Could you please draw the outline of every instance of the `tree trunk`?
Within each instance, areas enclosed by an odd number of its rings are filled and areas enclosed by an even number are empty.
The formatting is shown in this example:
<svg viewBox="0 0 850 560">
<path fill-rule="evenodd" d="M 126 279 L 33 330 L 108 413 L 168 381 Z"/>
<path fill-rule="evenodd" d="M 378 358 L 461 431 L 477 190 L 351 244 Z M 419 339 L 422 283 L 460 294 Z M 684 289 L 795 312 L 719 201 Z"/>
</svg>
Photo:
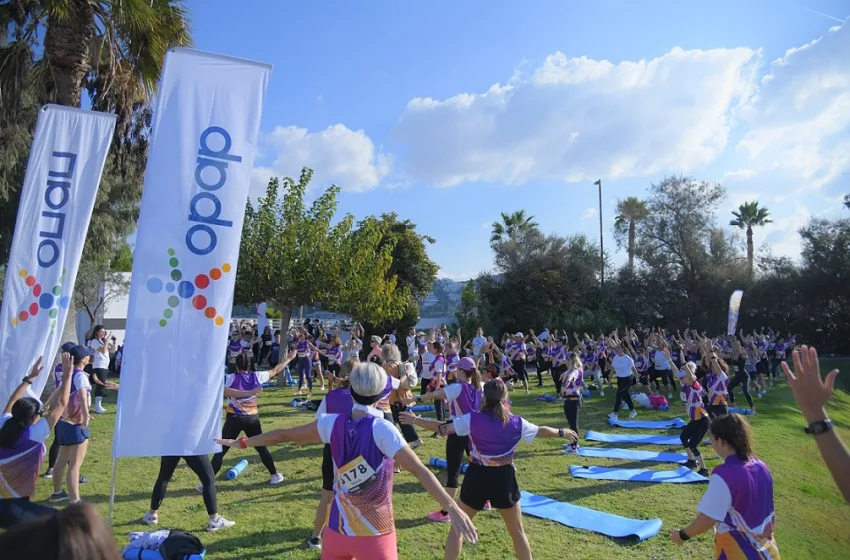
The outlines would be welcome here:
<svg viewBox="0 0 850 560">
<path fill-rule="evenodd" d="M 68 106 L 81 107 L 82 81 L 90 69 L 88 57 L 89 44 L 94 34 L 92 11 L 88 0 L 70 0 L 67 18 L 58 18 L 53 10 L 49 13 L 44 41 L 44 52 L 55 84 L 58 103 Z"/>
<path fill-rule="evenodd" d="M 291 319 L 292 315 L 293 308 L 288 305 L 277 303 L 274 304 L 275 309 L 281 313 L 281 337 L 282 343 L 285 343 L 287 334 L 289 329 L 289 323 Z"/>
<path fill-rule="evenodd" d="M 630 220 L 629 224 L 628 239 L 628 266 L 631 273 L 633 274 L 635 249 L 636 227 L 634 220 Z"/>
<path fill-rule="evenodd" d="M 753 276 L 754 247 L 753 244 L 753 231 L 751 226 L 747 226 L 746 234 L 747 240 L 747 247 L 748 269 L 748 276 L 751 280 Z"/>
</svg>

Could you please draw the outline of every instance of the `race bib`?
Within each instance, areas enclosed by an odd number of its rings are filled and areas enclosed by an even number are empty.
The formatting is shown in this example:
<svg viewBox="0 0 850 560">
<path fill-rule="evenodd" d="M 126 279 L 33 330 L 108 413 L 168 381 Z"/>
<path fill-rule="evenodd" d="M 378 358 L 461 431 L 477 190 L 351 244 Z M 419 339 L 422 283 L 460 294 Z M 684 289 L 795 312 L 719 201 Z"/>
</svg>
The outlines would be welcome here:
<svg viewBox="0 0 850 560">
<path fill-rule="evenodd" d="M 271 346 L 271 341 L 265 341 L 264 344 L 266 346 Z"/>
<path fill-rule="evenodd" d="M 361 492 L 373 484 L 377 478 L 376 473 L 361 455 L 357 457 L 338 470 L 339 480 L 342 487 L 348 494 L 356 494 Z"/>
</svg>

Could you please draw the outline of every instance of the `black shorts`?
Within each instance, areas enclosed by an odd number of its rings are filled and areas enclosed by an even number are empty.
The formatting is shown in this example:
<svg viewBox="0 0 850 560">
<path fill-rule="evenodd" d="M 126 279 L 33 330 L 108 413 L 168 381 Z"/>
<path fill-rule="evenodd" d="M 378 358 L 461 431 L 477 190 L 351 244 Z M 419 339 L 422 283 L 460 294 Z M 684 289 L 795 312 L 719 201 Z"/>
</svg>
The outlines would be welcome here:
<svg viewBox="0 0 850 560">
<path fill-rule="evenodd" d="M 340 375 L 341 371 L 341 365 L 339 364 L 331 364 L 327 366 L 327 370 L 333 375 L 338 377 Z"/>
<path fill-rule="evenodd" d="M 768 362 L 766 358 L 762 358 L 756 365 L 756 371 L 760 373 L 767 374 L 769 373 L 769 366 Z"/>
<path fill-rule="evenodd" d="M 483 510 L 485 502 L 489 501 L 492 507 L 496 509 L 509 509 L 519 502 L 520 492 L 516 479 L 516 472 L 513 465 L 493 467 L 487 467 L 475 464 L 469 464 L 460 490 L 460 500 L 469 507 L 477 511 Z"/>
<path fill-rule="evenodd" d="M 328 491 L 333 491 L 334 479 L 334 469 L 330 445 L 326 443 L 324 446 L 322 464 L 321 468 L 322 474 L 322 489 Z"/>
<path fill-rule="evenodd" d="M 753 380 L 757 380 L 760 372 L 757 370 L 755 371 L 747 372 L 750 379 Z"/>
</svg>

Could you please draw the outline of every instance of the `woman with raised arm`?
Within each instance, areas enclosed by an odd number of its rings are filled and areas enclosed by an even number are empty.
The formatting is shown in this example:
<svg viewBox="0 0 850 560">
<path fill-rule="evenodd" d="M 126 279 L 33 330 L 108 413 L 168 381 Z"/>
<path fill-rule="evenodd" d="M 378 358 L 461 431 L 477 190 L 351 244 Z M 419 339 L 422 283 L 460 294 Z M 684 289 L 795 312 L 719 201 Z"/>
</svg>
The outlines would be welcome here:
<svg viewBox="0 0 850 560">
<path fill-rule="evenodd" d="M 569 362 L 569 371 L 565 371 L 559 381 L 559 385 L 561 388 L 561 395 L 564 401 L 563 406 L 564 412 L 569 426 L 572 431 L 578 434 L 578 427 L 579 411 L 583 403 L 583 397 L 581 392 L 583 388 L 583 365 L 579 356 L 577 353 L 572 353 Z M 576 441 L 564 444 L 564 454 L 578 454 L 578 445 Z"/>
<path fill-rule="evenodd" d="M 483 401 L 480 411 L 473 411 L 454 419 L 452 424 L 418 418 L 415 425 L 441 433 L 469 436 L 470 463 L 461 488 L 459 505 L 462 511 L 472 519 L 489 502 L 498 510 L 512 539 L 516 557 L 522 560 L 532 559 L 530 547 L 523 527 L 519 502 L 520 496 L 513 459 L 514 451 L 521 441 L 530 442 L 538 437 L 549 438 L 565 438 L 572 442 L 577 440 L 577 434 L 571 430 L 557 429 L 532 424 L 520 417 L 510 414 L 506 407 L 507 390 L 504 384 L 497 381 L 488 381 L 483 387 Z M 461 553 L 463 533 L 453 526 L 446 543 L 445 560 L 456 560 Z"/>
<path fill-rule="evenodd" d="M 704 391 L 695 377 L 696 365 L 692 362 L 686 363 L 682 371 L 678 369 L 669 356 L 669 351 L 665 351 L 673 374 L 679 378 L 681 385 L 681 398 L 684 403 L 689 420 L 688 424 L 682 430 L 680 438 L 688 456 L 688 461 L 684 464 L 692 469 L 697 467 L 699 475 L 708 476 L 708 472 L 705 466 L 704 459 L 698 447 L 708 430 L 710 421 L 708 413 L 705 409 L 703 402 Z"/>
<path fill-rule="evenodd" d="M 716 417 L 711 424 L 709 433 L 712 447 L 725 462 L 713 469 L 708 487 L 697 507 L 699 513 L 695 520 L 687 527 L 669 532 L 672 541 L 679 545 L 714 528 L 715 532 L 715 553 L 713 557 L 718 560 L 737 559 L 762 559 L 779 560 L 780 556 L 774 537 L 774 519 L 773 480 L 767 466 L 753 455 L 751 430 L 745 419 L 737 414 Z"/>
<path fill-rule="evenodd" d="M 413 475 L 451 517 L 453 532 L 472 542 L 477 542 L 477 533 L 470 519 L 443 489 L 436 478 L 412 451 L 396 428 L 375 407 L 386 387 L 386 372 L 376 363 L 362 363 L 355 367 L 349 379 L 351 396 L 354 402 L 351 412 L 324 415 L 319 420 L 294 428 L 274 430 L 255 437 L 236 440 L 215 439 L 219 444 L 243 448 L 273 445 L 288 442 L 299 444 L 329 443 L 334 469 L 333 499 L 328 525 L 323 532 L 322 558 L 334 560 L 398 560 L 396 533 L 392 502 L 393 462 L 398 461 L 404 469 Z"/>
</svg>

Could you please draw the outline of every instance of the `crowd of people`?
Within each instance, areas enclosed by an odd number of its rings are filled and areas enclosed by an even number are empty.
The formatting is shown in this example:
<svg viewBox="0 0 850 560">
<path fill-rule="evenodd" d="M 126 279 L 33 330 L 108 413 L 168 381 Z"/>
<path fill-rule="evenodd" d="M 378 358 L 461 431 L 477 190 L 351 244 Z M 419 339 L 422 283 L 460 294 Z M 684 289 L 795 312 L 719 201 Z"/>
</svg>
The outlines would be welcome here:
<svg viewBox="0 0 850 560">
<path fill-rule="evenodd" d="M 773 482 L 767 466 L 752 455 L 752 434 L 745 418 L 727 410 L 735 401 L 734 388 L 740 387 L 752 414 L 756 411 L 751 392 L 761 396 L 773 386 L 780 368 L 788 380 L 829 467 L 845 496 L 850 495 L 847 450 L 834 433 L 824 411 L 837 371 L 821 380 L 815 351 L 806 347 L 797 348 L 795 337 L 771 331 L 712 337 L 688 329 L 683 332 L 620 330 L 596 336 L 552 330 L 504 335 L 499 342 L 479 331 L 469 340 L 445 327 L 427 332 L 410 330 L 400 350 L 394 333 L 371 337 L 365 348 L 363 328 L 356 324 L 343 344 L 342 333 L 311 322 L 280 333 L 236 324 L 225 352 L 225 420 L 218 454 L 209 456 L 163 457 L 144 522 L 156 526 L 169 481 L 181 459 L 197 474 L 209 518 L 208 532 L 235 526 L 217 511 L 215 478 L 230 447 L 256 448 L 274 486 L 284 481 L 267 447 L 287 442 L 323 444 L 322 489 L 312 533 L 305 546 L 322 550 L 322 559 L 391 559 L 399 557 L 392 505 L 393 475 L 403 470 L 413 475 L 440 507 L 422 515 L 430 521 L 449 524 L 444 557 L 457 559 L 464 543 L 478 540 L 473 518 L 482 510 L 498 509 L 519 559 L 533 557 L 522 523 L 519 484 L 514 466 L 517 445 L 539 438 L 564 438 L 564 454 L 578 454 L 579 415 L 589 391 L 616 391 L 610 417 L 616 420 L 623 406 L 636 416 L 635 397 L 643 394 L 657 402 L 679 393 L 688 421 L 680 436 L 691 467 L 710 479 L 693 524 L 670 533 L 678 545 L 714 527 L 717 557 L 779 557 L 774 535 Z M 83 507 L 79 492 L 80 472 L 87 446 L 92 407 L 91 386 L 118 389 L 102 371 L 117 350 L 103 328 L 96 328 L 87 346 L 66 345 L 54 375 L 55 389 L 44 405 L 26 394 L 28 385 L 43 372 L 39 360 L 7 403 L 0 428 L 0 478 L 11 490 L 0 499 L 0 527 L 13 528 L 0 538 L 32 530 L 46 517 L 59 519 L 57 509 L 33 502 L 37 474 L 47 454 L 44 442 L 55 433 L 48 464 L 55 488 L 49 502 L 69 501 L 76 508 Z M 301 426 L 263 432 L 259 417 L 259 399 L 264 385 L 276 378 L 311 398 L 314 383 L 329 387 L 326 396 L 316 402 L 316 419 Z M 541 387 L 551 381 L 562 404 L 567 427 L 553 428 L 533 424 L 512 412 L 509 396 L 515 390 L 529 391 L 530 373 Z M 418 428 L 445 440 L 446 478 L 442 485 L 413 451 L 422 443 Z M 713 450 L 725 461 L 709 474 L 700 448 L 707 433 Z M 435 404 L 434 418 L 425 418 L 408 410 L 422 401 Z M 461 482 L 460 473 L 465 457 L 469 464 Z M 793 356 L 793 374 L 785 362 Z"/>
</svg>

